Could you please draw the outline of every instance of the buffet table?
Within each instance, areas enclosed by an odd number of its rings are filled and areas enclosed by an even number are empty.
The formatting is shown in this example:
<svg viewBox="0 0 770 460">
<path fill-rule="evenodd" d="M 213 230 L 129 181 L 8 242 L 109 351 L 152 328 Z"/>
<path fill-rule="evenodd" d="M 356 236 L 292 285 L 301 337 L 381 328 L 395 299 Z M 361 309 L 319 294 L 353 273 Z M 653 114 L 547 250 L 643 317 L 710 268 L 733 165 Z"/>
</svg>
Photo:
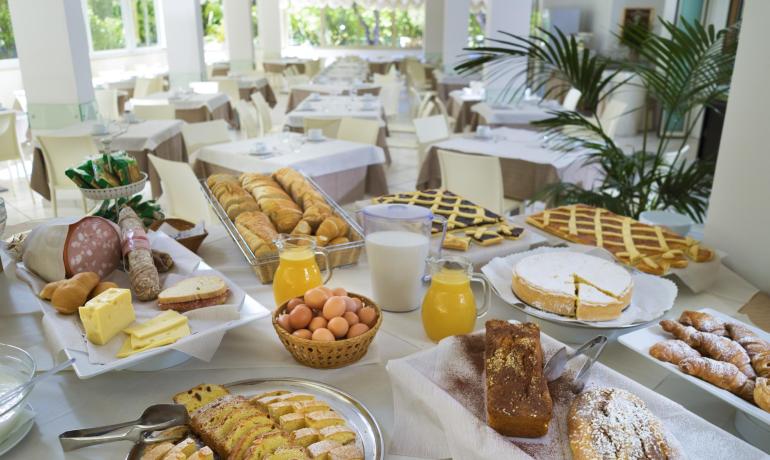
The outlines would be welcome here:
<svg viewBox="0 0 770 460">
<path fill-rule="evenodd" d="M 151 154 L 167 160 L 187 162 L 187 153 L 183 140 L 181 130 L 183 122 L 179 120 L 147 120 L 139 123 L 127 125 L 125 132 L 116 132 L 111 134 L 111 150 L 125 150 L 136 159 L 141 170 L 148 173 L 152 191 L 154 197 L 160 196 L 161 190 L 160 178 L 154 168 L 149 162 L 147 155 Z M 44 158 L 41 149 L 36 145 L 33 151 L 32 169 L 30 177 L 30 188 L 49 201 L 50 193 Z M 33 136 L 82 136 L 91 135 L 93 122 L 85 122 L 65 128 L 52 130 L 37 130 L 33 131 Z M 98 146 L 100 137 L 95 136 L 95 142 Z"/>
<path fill-rule="evenodd" d="M 127 442 L 90 447 L 65 455 L 59 446 L 57 435 L 66 430 L 135 419 L 149 404 L 170 402 L 172 394 L 202 382 L 223 383 L 247 378 L 290 376 L 319 380 L 338 387 L 356 397 L 371 410 L 384 432 L 387 450 L 391 450 L 394 417 L 390 378 L 384 367 L 387 362 L 433 346 L 422 330 L 419 311 L 398 314 L 384 312 L 383 324 L 363 363 L 335 370 L 310 369 L 291 362 L 267 319 L 246 325 L 228 333 L 210 362 L 190 361 L 174 368 L 152 372 L 117 371 L 80 382 L 72 372 L 65 372 L 42 382 L 34 389 L 29 402 L 37 410 L 36 427 L 6 458 L 13 459 L 47 458 L 122 459 L 131 447 Z M 728 405 L 643 359 L 616 343 L 609 343 L 601 358 L 601 362 L 682 405 L 713 424 L 707 432 L 693 433 L 690 439 L 714 434 L 727 441 L 715 446 L 708 443 L 689 443 L 686 447 L 689 458 L 725 458 L 736 447 L 751 454 L 747 458 L 764 458 L 765 454 L 748 446 L 738 438 L 731 438 L 721 430 L 735 433 L 732 423 L 734 410 Z M 39 370 L 49 369 L 54 359 L 47 349 L 34 297 L 14 277 L 9 269 L 1 276 L 0 331 L 4 341 L 28 349 L 38 362 Z M 222 227 L 213 226 L 199 253 L 206 262 L 244 288 L 248 294 L 270 308 L 273 302 L 271 286 L 260 284 Z M 707 306 L 745 321 L 746 317 L 738 312 L 739 308 L 756 293 L 756 289 L 726 268 L 722 268 L 718 280 L 707 291 L 694 295 L 681 285 L 675 308 L 665 316 L 674 318 L 685 308 Z M 336 271 L 330 284 L 369 296 L 371 292 L 366 261 L 363 257 L 357 266 Z M 488 315 L 476 323 L 476 328 L 483 328 L 484 320 L 491 318 L 533 320 L 494 298 Z M 546 334 L 568 343 L 574 342 L 573 329 L 558 329 L 543 321 L 538 321 Z M 33 221 L 22 227 L 8 228 L 6 235 L 33 226 Z M 413 413 L 418 420 L 422 413 Z"/>
<path fill-rule="evenodd" d="M 199 177 L 205 177 L 216 172 L 258 172 L 269 173 L 287 165 L 301 171 L 313 178 L 337 203 L 347 203 L 363 198 L 364 194 L 377 195 L 388 194 L 388 189 L 384 169 L 385 157 L 380 147 L 334 139 L 328 139 L 321 142 L 307 142 L 304 137 L 296 133 L 286 134 L 280 133 L 261 138 L 207 146 L 202 148 L 196 156 L 194 168 Z M 253 152 L 257 141 L 272 153 L 265 156 L 255 156 Z"/>
<path fill-rule="evenodd" d="M 177 94 L 169 91 L 165 91 L 151 94 L 143 98 L 136 98 L 132 99 L 133 104 L 137 105 L 146 104 L 170 104 L 175 107 L 177 119 L 192 123 L 221 119 L 233 126 L 235 122 L 234 113 L 230 104 L 228 96 L 223 93 L 203 94 Z"/>
</svg>

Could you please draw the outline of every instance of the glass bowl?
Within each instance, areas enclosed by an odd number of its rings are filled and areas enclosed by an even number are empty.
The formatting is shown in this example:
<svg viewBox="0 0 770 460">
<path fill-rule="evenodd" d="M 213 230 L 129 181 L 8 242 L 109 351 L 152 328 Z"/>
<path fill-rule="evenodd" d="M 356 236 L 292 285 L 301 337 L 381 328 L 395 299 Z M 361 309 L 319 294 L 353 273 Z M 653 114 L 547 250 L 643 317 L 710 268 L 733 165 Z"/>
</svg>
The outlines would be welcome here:
<svg viewBox="0 0 770 460">
<path fill-rule="evenodd" d="M 27 352 L 20 348 L 10 345 L 0 343 L 0 397 L 19 385 L 26 383 L 35 376 L 36 366 L 34 360 Z M 0 407 L 0 443 L 13 431 L 16 426 L 18 416 L 23 410 L 32 387 L 31 386 Z"/>
</svg>

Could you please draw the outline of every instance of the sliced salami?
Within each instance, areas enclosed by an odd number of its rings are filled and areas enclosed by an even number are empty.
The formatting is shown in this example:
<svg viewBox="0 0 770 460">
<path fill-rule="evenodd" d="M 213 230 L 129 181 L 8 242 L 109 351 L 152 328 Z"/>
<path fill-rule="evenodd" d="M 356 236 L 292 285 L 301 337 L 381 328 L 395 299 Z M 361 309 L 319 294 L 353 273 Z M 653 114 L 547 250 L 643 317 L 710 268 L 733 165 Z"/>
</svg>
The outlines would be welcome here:
<svg viewBox="0 0 770 460">
<path fill-rule="evenodd" d="M 95 272 L 101 277 L 105 277 L 120 266 L 121 258 L 121 239 L 118 227 L 113 223 L 105 219 L 93 216 L 84 218 L 74 224 L 70 225 L 65 243 L 63 252 L 65 269 L 67 278 L 82 272 Z"/>
</svg>

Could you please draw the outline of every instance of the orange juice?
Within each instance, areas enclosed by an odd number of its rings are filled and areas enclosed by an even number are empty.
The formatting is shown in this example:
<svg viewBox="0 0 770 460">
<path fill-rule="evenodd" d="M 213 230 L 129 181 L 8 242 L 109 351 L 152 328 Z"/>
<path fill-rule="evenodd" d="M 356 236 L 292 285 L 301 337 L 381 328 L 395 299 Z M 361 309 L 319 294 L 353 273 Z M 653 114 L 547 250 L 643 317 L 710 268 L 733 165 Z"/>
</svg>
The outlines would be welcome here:
<svg viewBox="0 0 770 460">
<path fill-rule="evenodd" d="M 323 284 L 321 273 L 312 248 L 308 246 L 288 248 L 280 251 L 279 264 L 274 277 L 273 284 L 274 297 L 277 307 L 292 298 L 302 296 L 308 290 Z"/>
<path fill-rule="evenodd" d="M 431 284 L 424 298 L 422 306 L 422 319 L 425 332 L 431 340 L 438 341 L 446 337 L 454 335 L 467 334 L 473 330 L 477 316 L 475 299 L 470 286 L 470 280 L 466 272 L 462 270 L 448 269 L 442 268 L 441 270 L 433 274 Z"/>
</svg>

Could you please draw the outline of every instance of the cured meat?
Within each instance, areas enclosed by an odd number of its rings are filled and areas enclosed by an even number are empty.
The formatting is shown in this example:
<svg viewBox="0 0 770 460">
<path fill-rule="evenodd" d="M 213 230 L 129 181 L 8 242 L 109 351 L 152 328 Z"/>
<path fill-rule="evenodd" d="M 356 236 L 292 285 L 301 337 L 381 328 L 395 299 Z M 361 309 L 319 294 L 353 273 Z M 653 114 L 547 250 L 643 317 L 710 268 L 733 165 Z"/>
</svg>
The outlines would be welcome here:
<svg viewBox="0 0 770 460">
<path fill-rule="evenodd" d="M 95 272 L 102 278 L 106 276 L 119 267 L 121 256 L 121 242 L 119 233 L 114 224 L 100 217 L 87 217 L 70 226 L 64 247 L 64 258 L 65 270 L 67 278 L 82 272 Z"/>
<path fill-rule="evenodd" d="M 132 289 L 137 298 L 144 301 L 156 299 L 161 289 L 158 272 L 155 266 L 149 242 L 142 223 L 132 208 L 126 207 L 119 212 L 119 223 L 122 234 L 122 250 L 127 262 Z"/>
</svg>

